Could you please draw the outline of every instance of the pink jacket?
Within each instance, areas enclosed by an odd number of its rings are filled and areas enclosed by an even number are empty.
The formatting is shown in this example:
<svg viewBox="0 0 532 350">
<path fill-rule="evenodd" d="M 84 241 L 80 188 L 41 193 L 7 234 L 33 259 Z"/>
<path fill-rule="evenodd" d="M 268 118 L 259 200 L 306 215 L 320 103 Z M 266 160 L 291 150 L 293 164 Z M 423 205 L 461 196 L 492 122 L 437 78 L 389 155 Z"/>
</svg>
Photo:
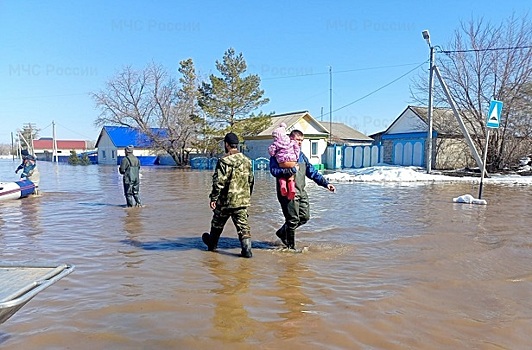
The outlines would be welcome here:
<svg viewBox="0 0 532 350">
<path fill-rule="evenodd" d="M 298 142 L 289 138 L 286 134 L 286 123 L 280 123 L 282 124 L 271 133 L 275 141 L 269 146 L 268 151 L 271 156 L 275 156 L 279 164 L 280 163 L 289 162 L 293 161 L 297 162 L 300 154 L 300 148 Z"/>
</svg>

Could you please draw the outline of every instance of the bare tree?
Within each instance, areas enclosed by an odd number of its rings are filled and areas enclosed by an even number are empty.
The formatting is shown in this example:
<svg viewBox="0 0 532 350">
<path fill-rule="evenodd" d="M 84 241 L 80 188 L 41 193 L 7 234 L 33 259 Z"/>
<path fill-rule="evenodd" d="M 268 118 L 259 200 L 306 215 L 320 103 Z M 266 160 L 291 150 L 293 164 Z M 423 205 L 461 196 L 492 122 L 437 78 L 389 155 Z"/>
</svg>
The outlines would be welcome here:
<svg viewBox="0 0 532 350">
<path fill-rule="evenodd" d="M 520 17 L 513 15 L 497 26 L 481 19 L 461 23 L 447 49 L 437 48 L 437 64 L 465 123 L 478 150 L 483 151 L 485 146 L 486 130 L 485 125 L 490 99 L 502 100 L 504 104 L 500 128 L 492 131 L 488 151 L 487 166 L 490 171 L 500 169 L 513 162 L 522 154 L 519 145 L 526 144 L 530 145 L 532 126 L 530 122 L 532 69 L 531 45 L 532 41 L 532 25 L 527 15 Z M 414 100 L 426 102 L 428 85 L 426 77 L 418 77 L 413 83 L 412 92 Z M 435 104 L 444 107 L 449 105 L 439 84 L 435 84 L 434 99 Z"/>
<path fill-rule="evenodd" d="M 196 138 L 198 130 L 202 126 L 198 117 L 196 76 L 192 59 L 180 61 L 179 71 L 183 76 L 179 81 L 169 76 L 162 66 L 153 64 L 140 71 L 127 67 L 107 82 L 105 89 L 91 95 L 100 111 L 100 116 L 95 120 L 95 125 L 100 126 L 107 124 L 124 126 L 136 129 L 147 135 L 158 149 L 166 152 L 172 156 L 177 165 L 185 165 L 188 161 L 188 155 L 192 141 Z"/>
</svg>

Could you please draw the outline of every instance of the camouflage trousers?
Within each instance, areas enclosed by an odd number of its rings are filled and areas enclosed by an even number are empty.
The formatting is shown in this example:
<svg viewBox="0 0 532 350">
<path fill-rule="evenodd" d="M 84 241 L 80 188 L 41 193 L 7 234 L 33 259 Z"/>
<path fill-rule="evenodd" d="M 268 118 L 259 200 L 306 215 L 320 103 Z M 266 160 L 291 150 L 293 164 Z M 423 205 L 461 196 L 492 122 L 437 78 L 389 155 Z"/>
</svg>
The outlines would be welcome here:
<svg viewBox="0 0 532 350">
<path fill-rule="evenodd" d="M 242 208 L 238 208 L 232 209 L 224 208 L 220 210 L 217 207 L 214 211 L 213 217 L 211 223 L 211 233 L 217 233 L 221 234 L 226 223 L 231 216 L 231 218 L 237 231 L 240 240 L 247 238 L 251 238 L 250 229 L 248 222 L 248 216 L 247 208 L 246 207 Z"/>
</svg>

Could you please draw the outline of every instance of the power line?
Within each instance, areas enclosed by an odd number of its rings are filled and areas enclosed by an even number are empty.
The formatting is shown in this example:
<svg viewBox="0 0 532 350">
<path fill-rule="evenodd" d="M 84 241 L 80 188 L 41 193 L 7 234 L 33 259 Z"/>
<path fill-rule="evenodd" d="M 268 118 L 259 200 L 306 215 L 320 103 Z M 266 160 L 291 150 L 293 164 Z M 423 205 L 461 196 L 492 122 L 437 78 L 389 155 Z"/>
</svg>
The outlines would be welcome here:
<svg viewBox="0 0 532 350">
<path fill-rule="evenodd" d="M 494 48 L 476 49 L 456 50 L 442 50 L 441 52 L 446 54 L 455 53 L 479 52 L 492 51 L 516 50 L 519 49 L 528 49 L 532 48 L 532 46 L 515 46 L 517 47 L 512 47 Z"/>
<path fill-rule="evenodd" d="M 406 76 L 428 62 L 428 60 L 427 60 L 405 73 L 399 77 L 386 84 L 371 92 L 354 101 L 347 104 L 338 108 L 331 112 L 331 113 L 339 111 L 340 110 L 352 105 L 366 98 L 379 91 L 392 84 Z M 330 114 L 330 113 L 327 113 L 328 114 L 324 114 L 324 116 Z"/>
<path fill-rule="evenodd" d="M 65 126 L 57 122 L 54 123 L 56 124 L 71 132 L 83 137 L 87 140 L 90 140 L 91 138 L 78 132 L 68 128 L 68 127 Z"/>
<path fill-rule="evenodd" d="M 361 71 L 375 70 L 379 69 L 394 68 L 407 66 L 418 65 L 418 63 L 409 63 L 405 64 L 394 65 L 384 66 L 369 67 L 354 69 L 339 71 L 335 71 L 334 74 L 338 74 L 345 73 Z M 277 77 L 267 78 L 261 78 L 262 81 L 273 80 L 283 79 L 296 78 L 310 76 L 325 75 L 329 75 L 329 72 L 320 72 L 318 73 L 299 74 L 293 75 L 289 75 Z"/>
</svg>

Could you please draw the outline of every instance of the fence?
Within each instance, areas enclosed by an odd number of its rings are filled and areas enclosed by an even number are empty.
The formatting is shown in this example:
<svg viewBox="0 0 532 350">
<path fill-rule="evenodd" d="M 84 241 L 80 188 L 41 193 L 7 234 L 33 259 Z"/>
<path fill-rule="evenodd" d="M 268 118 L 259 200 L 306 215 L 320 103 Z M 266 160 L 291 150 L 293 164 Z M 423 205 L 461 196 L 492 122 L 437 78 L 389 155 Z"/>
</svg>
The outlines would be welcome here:
<svg viewBox="0 0 532 350">
<path fill-rule="evenodd" d="M 208 170 L 213 170 L 216 166 L 218 158 L 214 157 L 195 157 L 190 160 L 191 169 Z M 252 164 L 253 170 L 269 171 L 269 158 L 260 157 L 252 160 Z"/>
<path fill-rule="evenodd" d="M 327 157 L 329 158 L 326 163 L 328 169 L 332 170 L 340 168 L 360 168 L 374 166 L 383 162 L 382 155 L 383 157 L 383 146 L 370 145 L 341 146 L 337 145 L 328 146 L 327 151 Z"/>
</svg>

